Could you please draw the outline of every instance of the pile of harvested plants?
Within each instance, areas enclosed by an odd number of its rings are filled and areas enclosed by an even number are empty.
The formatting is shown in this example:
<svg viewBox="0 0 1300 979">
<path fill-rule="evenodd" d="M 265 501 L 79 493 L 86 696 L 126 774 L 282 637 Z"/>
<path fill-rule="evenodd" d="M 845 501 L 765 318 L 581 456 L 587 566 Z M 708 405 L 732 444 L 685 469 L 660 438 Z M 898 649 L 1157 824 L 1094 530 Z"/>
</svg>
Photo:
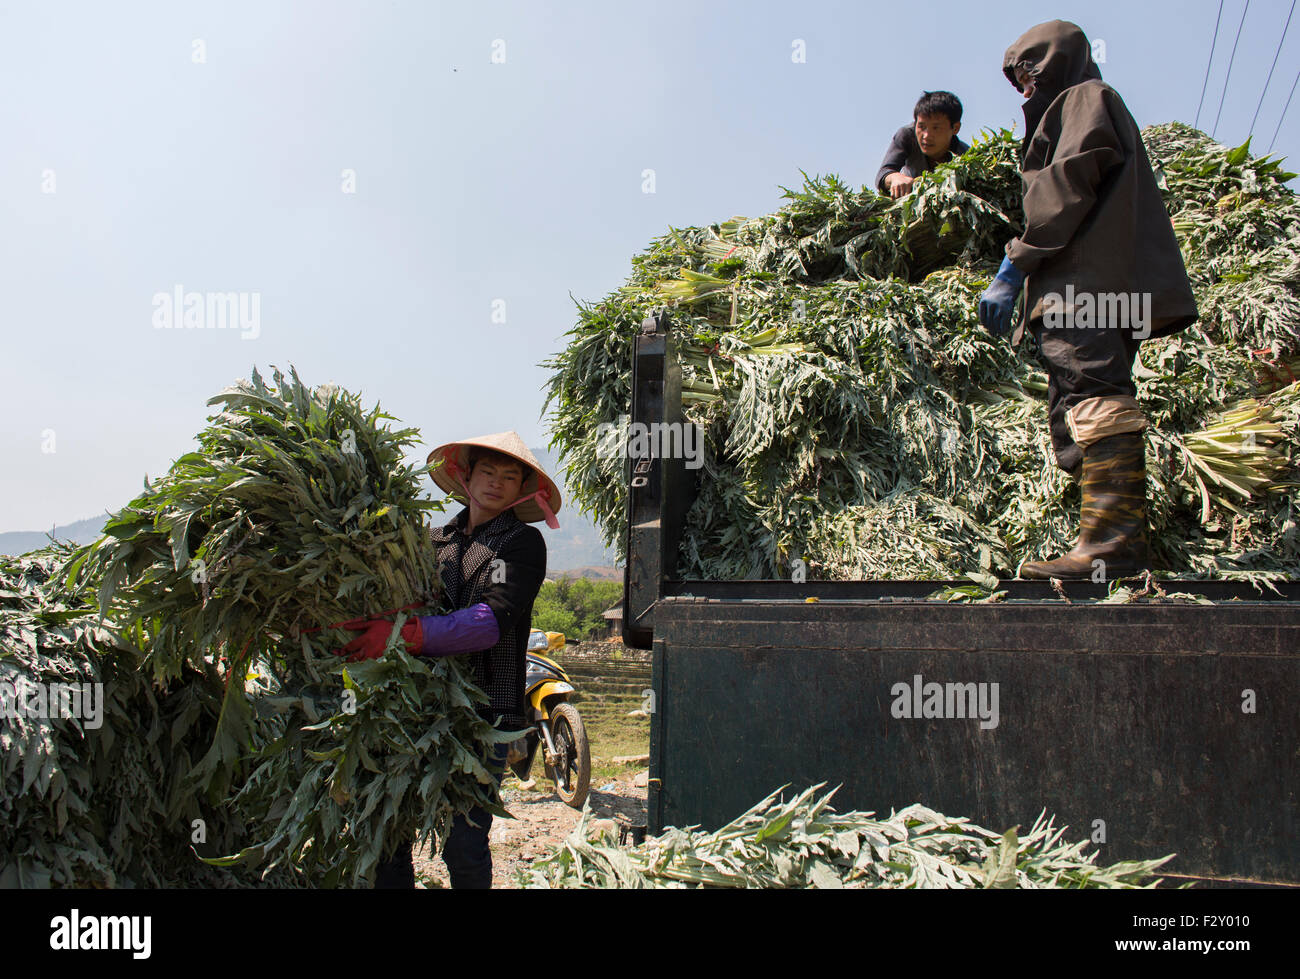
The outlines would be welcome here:
<svg viewBox="0 0 1300 979">
<path fill-rule="evenodd" d="M 735 820 L 714 832 L 672 828 L 633 847 L 621 847 L 606 838 L 595 839 L 587 812 L 563 844 L 518 877 L 520 886 L 550 888 L 1062 888 L 1126 888 L 1158 886 L 1150 877 L 1171 858 L 1098 866 L 1096 853 L 1084 854 L 1087 843 L 1068 843 L 1044 814 L 1023 837 L 1014 828 L 1000 835 L 961 818 L 948 817 L 916 804 L 878 820 L 871 812 L 837 813 L 829 804 L 835 790 L 820 795 L 817 784 L 783 802 L 775 792 Z"/>
<path fill-rule="evenodd" d="M 629 411 L 632 337 L 650 310 L 668 306 L 679 338 L 687 418 L 703 428 L 705 452 L 697 499 L 688 516 L 676 572 L 698 578 L 789 577 L 799 558 L 810 575 L 826 578 L 949 578 L 1014 575 L 1022 558 L 1049 558 L 1073 546 L 1080 491 L 1055 466 L 1046 423 L 1046 377 L 1028 339 L 1017 350 L 979 328 L 978 299 L 1022 221 L 1015 137 L 1006 131 L 984 135 L 965 155 L 919 178 L 911 195 L 895 202 L 866 187 L 856 192 L 834 177 L 809 178 L 774 215 L 670 231 L 633 259 L 628 283 L 598 303 L 581 306 L 566 349 L 549 361 L 551 428 L 577 501 L 598 518 L 609 546 L 622 547 L 625 516 L 624 460 L 599 435 Z M 1154 424 L 1148 433 L 1152 544 L 1159 567 L 1182 576 L 1276 580 L 1300 573 L 1300 538 L 1294 494 L 1300 412 L 1300 205 L 1277 161 L 1222 146 L 1175 122 L 1143 132 L 1179 237 L 1200 308 L 1200 323 L 1174 337 L 1145 342 L 1134 370 L 1141 404 Z"/>
<path fill-rule="evenodd" d="M 259 879 L 248 874 L 217 871 L 197 860 L 191 843 L 200 836 L 213 851 L 240 845 L 247 829 L 233 812 L 207 806 L 196 786 L 196 766 L 216 734 L 223 698 L 223 680 L 211 666 L 181 669 L 171 680 L 156 684 L 138 666 L 137 652 L 98 621 L 97 610 L 65 592 L 59 579 L 73 553 L 70 548 L 56 547 L 15 559 L 0 557 L 0 887 L 245 886 Z M 293 882 L 286 874 L 269 874 L 266 881 L 283 885 Z"/>
<path fill-rule="evenodd" d="M 6 642 L 0 669 L 46 683 L 92 678 L 104 685 L 107 721 L 96 731 L 70 720 L 3 728 L 6 796 L 18 835 L 0 837 L 0 867 L 29 883 L 183 885 L 198 878 L 314 886 L 359 885 L 369 881 L 385 851 L 404 839 L 441 839 L 456 814 L 491 802 L 491 777 L 479 760 L 499 734 L 475 710 L 485 699 L 454 659 L 424 660 L 407 655 L 398 631 L 408 615 L 440 612 L 434 549 L 426 536 L 433 503 L 421 492 L 426 469 L 402 461 L 415 430 L 391 430 L 378 407 L 366 412 L 357 397 L 334 387 L 313 388 L 277 372 L 269 385 L 258 374 L 211 399 L 218 409 L 192 451 L 107 522 L 103 538 L 79 552 L 31 557 L 6 572 L 3 623 L 22 643 Z M 353 633 L 336 627 L 343 620 L 388 613 L 394 628 L 383 658 L 349 665 L 335 655 Z"/>
</svg>

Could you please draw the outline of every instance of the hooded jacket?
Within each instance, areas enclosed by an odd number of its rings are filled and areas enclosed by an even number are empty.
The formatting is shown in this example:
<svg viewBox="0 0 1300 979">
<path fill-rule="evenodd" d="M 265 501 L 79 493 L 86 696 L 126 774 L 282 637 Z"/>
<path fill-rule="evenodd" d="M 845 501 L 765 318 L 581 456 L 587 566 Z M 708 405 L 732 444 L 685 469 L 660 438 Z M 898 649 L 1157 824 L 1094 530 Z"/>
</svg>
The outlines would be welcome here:
<svg viewBox="0 0 1300 979">
<path fill-rule="evenodd" d="M 1149 305 L 1136 304 L 1150 313 L 1150 336 L 1170 334 L 1195 322 L 1197 309 L 1179 247 L 1136 124 L 1119 94 L 1102 80 L 1083 30 L 1071 23 L 1058 20 L 1035 26 L 1007 49 L 1003 71 L 1016 88 L 1015 69 L 1021 67 L 1034 79 L 1035 93 L 1024 105 L 1026 136 L 1021 148 L 1025 232 L 1007 245 L 1006 255 L 1027 277 L 1026 294 L 1030 320 L 1052 311 L 1074 313 L 1079 305 L 1067 299 L 1086 292 L 1099 307 L 1105 295 L 1150 296 Z"/>
</svg>

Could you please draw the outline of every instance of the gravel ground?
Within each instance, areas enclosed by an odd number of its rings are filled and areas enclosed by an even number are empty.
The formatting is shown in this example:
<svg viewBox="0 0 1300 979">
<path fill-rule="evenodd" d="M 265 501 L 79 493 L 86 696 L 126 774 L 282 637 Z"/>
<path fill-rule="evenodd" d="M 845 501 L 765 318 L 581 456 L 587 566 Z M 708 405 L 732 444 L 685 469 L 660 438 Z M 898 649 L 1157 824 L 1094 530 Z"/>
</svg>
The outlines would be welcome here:
<svg viewBox="0 0 1300 979">
<path fill-rule="evenodd" d="M 515 872 L 527 868 L 535 860 L 546 855 L 571 832 L 581 814 L 560 801 L 548 780 L 538 779 L 533 789 L 527 789 L 511 774 L 503 786 L 503 801 L 515 819 L 494 819 L 490 835 L 493 860 L 493 887 L 516 887 Z M 629 821 L 643 827 L 646 823 L 647 788 L 634 786 L 635 769 L 625 775 L 603 780 L 589 792 L 590 806 L 594 817 Z M 432 858 L 427 847 L 415 851 L 414 860 L 418 886 L 449 887 L 446 869 L 440 858 Z"/>
</svg>

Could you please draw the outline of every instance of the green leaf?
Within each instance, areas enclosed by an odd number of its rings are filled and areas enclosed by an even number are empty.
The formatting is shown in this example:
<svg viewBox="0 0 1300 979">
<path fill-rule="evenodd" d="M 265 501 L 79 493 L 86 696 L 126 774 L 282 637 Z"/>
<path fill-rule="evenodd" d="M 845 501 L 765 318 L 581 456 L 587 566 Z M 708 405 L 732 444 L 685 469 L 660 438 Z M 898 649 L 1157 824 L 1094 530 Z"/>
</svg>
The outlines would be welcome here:
<svg viewBox="0 0 1300 979">
<path fill-rule="evenodd" d="M 1226 162 L 1232 166 L 1240 166 L 1249 156 L 1250 137 L 1244 143 L 1228 152 L 1226 156 Z"/>
<path fill-rule="evenodd" d="M 984 888 L 1004 889 L 1017 888 L 1016 870 L 1019 847 L 1016 826 L 1004 832 L 1001 842 L 990 852 L 983 865 Z"/>
</svg>

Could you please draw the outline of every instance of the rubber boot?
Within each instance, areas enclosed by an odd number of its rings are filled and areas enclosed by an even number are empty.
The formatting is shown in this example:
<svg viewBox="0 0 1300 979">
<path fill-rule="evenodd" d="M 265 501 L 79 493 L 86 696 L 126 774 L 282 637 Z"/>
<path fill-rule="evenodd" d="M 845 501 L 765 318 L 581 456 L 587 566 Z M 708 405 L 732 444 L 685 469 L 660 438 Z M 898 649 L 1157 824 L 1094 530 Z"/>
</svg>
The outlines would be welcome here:
<svg viewBox="0 0 1300 979">
<path fill-rule="evenodd" d="M 1019 576 L 1025 579 L 1092 579 L 1108 581 L 1135 574 L 1148 567 L 1145 450 L 1144 435 L 1140 431 L 1113 435 L 1100 440 L 1084 449 L 1080 530 L 1078 543 L 1070 552 L 1052 561 L 1023 563 Z"/>
</svg>

